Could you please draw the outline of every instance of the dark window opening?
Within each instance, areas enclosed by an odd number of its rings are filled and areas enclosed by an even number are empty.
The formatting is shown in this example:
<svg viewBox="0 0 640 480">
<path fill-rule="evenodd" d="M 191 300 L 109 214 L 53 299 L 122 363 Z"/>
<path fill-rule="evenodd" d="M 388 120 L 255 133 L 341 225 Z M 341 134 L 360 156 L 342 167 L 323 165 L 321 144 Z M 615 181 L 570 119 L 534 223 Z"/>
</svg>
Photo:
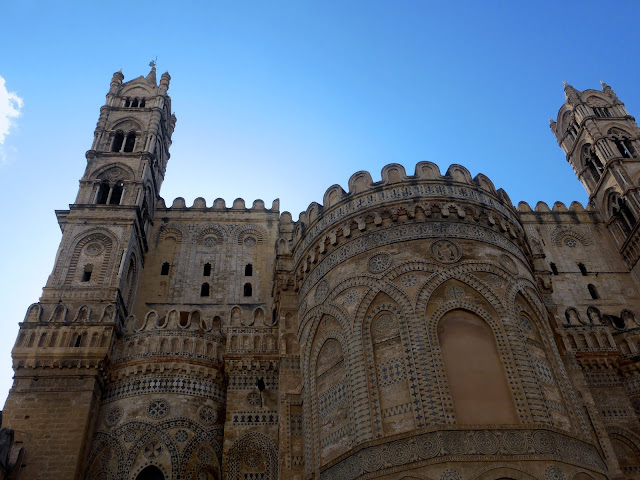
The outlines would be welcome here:
<svg viewBox="0 0 640 480">
<path fill-rule="evenodd" d="M 136 98 L 134 98 L 131 104 L 131 107 L 134 108 L 138 107 L 138 99 Z"/>
<path fill-rule="evenodd" d="M 205 297 L 209 296 L 210 292 L 210 287 L 208 283 L 203 283 L 201 287 L 200 297 Z"/>
<path fill-rule="evenodd" d="M 275 309 L 273 310 L 272 311 L 272 324 L 275 325 L 277 318 L 277 310 Z"/>
<path fill-rule="evenodd" d="M 629 153 L 633 158 L 637 157 L 637 152 L 633 145 L 632 144 L 631 140 L 624 138 L 623 143 Z"/>
<path fill-rule="evenodd" d="M 124 147 L 124 152 L 133 152 L 135 141 L 136 136 L 135 132 L 129 132 L 126 138 L 126 141 Z"/>
<path fill-rule="evenodd" d="M 165 275 L 163 276 L 169 275 L 170 265 L 170 263 L 166 262 L 162 264 L 161 271 L 161 275 Z"/>
<path fill-rule="evenodd" d="M 113 188 L 111 192 L 111 196 L 109 200 L 109 204 L 114 205 L 119 205 L 120 203 L 123 191 L 123 187 L 124 187 L 122 182 L 118 182 Z"/>
<path fill-rule="evenodd" d="M 591 284 L 588 285 L 588 290 L 590 294 L 592 299 L 598 299 L 600 298 L 597 291 L 595 286 Z"/>
<path fill-rule="evenodd" d="M 580 271 L 583 276 L 587 276 L 588 274 L 587 270 L 584 264 L 583 263 L 579 263 L 577 264 Z"/>
<path fill-rule="evenodd" d="M 252 276 L 253 269 L 252 264 L 248 264 L 245 266 L 245 270 L 244 272 L 245 276 Z"/>
<path fill-rule="evenodd" d="M 142 107 L 145 107 L 145 104 L 146 102 L 144 98 L 140 100 L 140 105 L 138 106 Z"/>
<path fill-rule="evenodd" d="M 555 263 L 550 263 L 550 267 L 552 271 L 553 275 L 558 275 L 559 273 L 557 267 Z"/>
<path fill-rule="evenodd" d="M 626 327 L 625 320 L 622 318 L 618 316 L 612 315 L 606 315 L 611 321 L 614 327 L 620 330 L 624 330 Z"/>
<path fill-rule="evenodd" d="M 107 203 L 108 195 L 109 197 L 110 188 L 109 184 L 105 182 L 104 182 L 100 184 L 97 195 L 96 199 L 96 203 L 99 204 L 105 204 Z"/>
<path fill-rule="evenodd" d="M 93 268 L 91 264 L 85 266 L 82 277 L 82 282 L 89 282 L 91 278 L 92 272 L 92 268 Z"/>
<path fill-rule="evenodd" d="M 246 283 L 244 286 L 243 291 L 244 296 L 247 297 L 251 297 L 252 295 L 252 286 L 250 283 Z"/>
<path fill-rule="evenodd" d="M 147 467 L 138 474 L 135 480 L 166 480 L 161 470 L 155 466 L 152 465 Z"/>
<path fill-rule="evenodd" d="M 619 138 L 614 138 L 613 140 L 620 154 L 623 158 L 630 158 L 631 156 L 622 140 L 618 139 Z"/>
<path fill-rule="evenodd" d="M 130 99 L 127 97 L 125 100 L 124 107 L 130 107 Z"/>
<path fill-rule="evenodd" d="M 78 335 L 75 341 L 74 347 L 76 347 L 76 348 L 81 346 L 82 338 L 82 336 Z"/>
<path fill-rule="evenodd" d="M 114 138 L 111 151 L 114 152 L 118 152 L 121 150 L 124 139 L 124 133 L 120 131 L 117 131 L 114 137 Z"/>
<path fill-rule="evenodd" d="M 187 311 L 181 311 L 180 314 L 179 324 L 181 327 L 185 327 L 188 325 L 189 321 L 189 312 Z"/>
<path fill-rule="evenodd" d="M 210 276 L 211 274 L 211 265 L 212 264 L 208 263 L 204 265 L 203 272 L 203 276 Z"/>
</svg>

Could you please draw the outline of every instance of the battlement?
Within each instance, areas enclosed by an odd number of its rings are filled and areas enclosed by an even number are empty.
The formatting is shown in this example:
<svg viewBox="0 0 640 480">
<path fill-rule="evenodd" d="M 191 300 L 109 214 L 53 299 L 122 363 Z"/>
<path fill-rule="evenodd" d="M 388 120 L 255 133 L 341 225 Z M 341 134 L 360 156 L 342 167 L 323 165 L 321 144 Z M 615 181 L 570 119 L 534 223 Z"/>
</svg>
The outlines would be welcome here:
<svg viewBox="0 0 640 480">
<path fill-rule="evenodd" d="M 198 210 L 221 211 L 256 211 L 279 212 L 279 199 L 273 200 L 271 208 L 267 209 L 263 200 L 259 199 L 254 200 L 252 207 L 247 208 L 244 199 L 240 198 L 235 199 L 231 207 L 227 207 L 224 199 L 220 198 L 216 198 L 211 207 L 207 207 L 206 201 L 202 196 L 195 199 L 191 207 L 187 207 L 184 197 L 176 197 L 173 201 L 170 207 L 167 207 L 164 199 L 160 198 L 157 205 L 157 209 L 178 210 Z"/>
</svg>

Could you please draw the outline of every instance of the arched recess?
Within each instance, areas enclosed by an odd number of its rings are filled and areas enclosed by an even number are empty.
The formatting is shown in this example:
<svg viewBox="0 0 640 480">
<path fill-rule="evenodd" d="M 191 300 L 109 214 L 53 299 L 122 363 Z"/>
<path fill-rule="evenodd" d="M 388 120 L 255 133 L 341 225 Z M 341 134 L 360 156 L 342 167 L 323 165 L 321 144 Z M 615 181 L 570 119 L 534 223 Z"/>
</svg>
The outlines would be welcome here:
<svg viewBox="0 0 640 480">
<path fill-rule="evenodd" d="M 278 466 L 277 449 L 275 443 L 269 437 L 257 432 L 251 432 L 244 435 L 233 444 L 229 452 L 228 459 L 228 480 L 243 480 L 249 478 L 258 478 L 266 480 L 278 480 Z"/>
<path fill-rule="evenodd" d="M 95 229 L 81 234 L 75 238 L 70 249 L 72 253 L 68 263 L 68 268 L 64 280 L 64 285 L 69 286 L 75 282 L 80 282 L 83 267 L 86 263 L 90 263 L 93 267 L 94 275 L 97 274 L 96 284 L 101 284 L 108 283 L 112 275 L 115 264 L 113 256 L 114 247 L 117 243 L 110 233 L 99 229 Z M 61 261 L 58 264 L 60 269 L 65 262 Z M 80 273 L 77 272 L 80 267 Z"/>
<path fill-rule="evenodd" d="M 504 479 L 517 480 L 542 480 L 543 477 L 537 476 L 532 472 L 516 465 L 496 464 L 493 463 L 489 466 L 480 471 L 477 475 L 471 478 L 471 480 L 500 480 Z"/>
<path fill-rule="evenodd" d="M 136 290 L 138 266 L 137 263 L 136 256 L 133 252 L 129 258 L 126 271 L 124 278 L 123 293 L 123 298 L 128 309 L 131 310 L 132 306 L 132 301 Z"/>
<path fill-rule="evenodd" d="M 519 424 L 513 399 L 502 364 L 492 329 L 479 315 L 465 309 L 455 309 L 444 314 L 438 323 L 437 334 L 449 388 L 454 407 L 457 424 Z"/>
<path fill-rule="evenodd" d="M 516 316 L 523 343 L 523 352 L 528 359 L 529 373 L 533 373 L 532 377 L 533 382 L 529 382 L 529 406 L 536 423 L 551 424 L 555 427 L 571 432 L 571 422 L 568 414 L 567 403 L 569 399 L 564 397 L 559 388 L 559 377 L 556 366 L 557 359 L 549 349 L 549 342 L 543 337 L 539 327 L 540 322 L 534 314 L 529 302 L 525 299 L 522 293 L 518 293 L 515 299 Z M 543 403 L 537 400 L 540 395 L 545 399 Z"/>
<path fill-rule="evenodd" d="M 116 438 L 104 432 L 98 432 L 93 435 L 91 452 L 87 461 L 83 478 L 90 480 L 99 480 L 103 478 L 113 478 L 109 475 L 113 475 L 121 470 L 121 464 L 124 455 L 122 447 Z"/>
<path fill-rule="evenodd" d="M 623 473 L 635 473 L 640 470 L 640 437 L 634 433 L 621 427 L 615 426 L 607 426 L 606 428 L 615 454 Z"/>
<path fill-rule="evenodd" d="M 327 314 L 322 314 L 315 323 L 315 333 L 308 350 L 303 353 L 303 369 L 308 372 L 305 376 L 305 400 L 304 405 L 305 425 L 311 427 L 305 430 L 305 461 L 307 468 L 316 470 L 350 449 L 353 443 L 353 429 L 351 423 L 353 417 L 351 384 L 350 379 L 352 372 L 342 327 L 336 318 Z"/>
<path fill-rule="evenodd" d="M 165 480 L 165 477 L 163 473 L 159 468 L 154 465 L 150 465 L 142 470 L 136 477 L 136 480 Z"/>
<path fill-rule="evenodd" d="M 411 350 L 405 324 L 401 327 L 400 322 L 405 323 L 402 310 L 387 296 L 383 294 L 376 297 L 376 306 L 369 311 L 362 326 L 363 347 L 373 407 L 373 417 L 381 418 L 382 423 L 372 422 L 375 436 L 392 435 L 416 428 L 415 413 L 418 409 L 415 400 L 420 398 L 414 386 L 409 382 L 409 378 L 415 378 L 415 373 L 412 358 L 407 358 L 406 352 Z M 405 331 L 404 340 L 401 329 Z"/>
</svg>

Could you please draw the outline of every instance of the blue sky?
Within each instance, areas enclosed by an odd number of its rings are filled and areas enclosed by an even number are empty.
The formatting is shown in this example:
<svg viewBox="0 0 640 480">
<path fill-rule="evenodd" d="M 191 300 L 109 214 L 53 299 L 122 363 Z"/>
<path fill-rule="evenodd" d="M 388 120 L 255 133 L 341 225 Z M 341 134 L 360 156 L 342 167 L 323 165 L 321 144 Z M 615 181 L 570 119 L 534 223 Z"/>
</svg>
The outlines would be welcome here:
<svg viewBox="0 0 640 480">
<path fill-rule="evenodd" d="M 53 209 L 64 209 L 74 200 L 95 126 L 113 72 L 123 69 L 125 81 L 148 73 L 148 62 L 157 56 L 159 73 L 168 70 L 172 76 L 170 92 L 178 121 L 162 196 L 168 201 L 183 195 L 189 204 L 200 195 L 210 204 L 219 196 L 230 204 L 239 196 L 248 201 L 281 199 L 281 209 L 291 211 L 295 218 L 312 200 L 321 202 L 325 189 L 337 182 L 346 189 L 350 174 L 366 169 L 378 180 L 383 165 L 397 161 L 411 174 L 417 161 L 428 160 L 437 163 L 444 172 L 451 163 L 464 164 L 474 175 L 482 171 L 515 202 L 586 201 L 586 196 L 548 128 L 548 116 L 555 117 L 563 101 L 562 80 L 580 89 L 600 88 L 600 79 L 611 85 L 632 114 L 640 114 L 638 50 L 640 35 L 635 25 L 640 9 L 640 2 L 438 2 L 394 0 L 311 1 L 53 2 L 21 0 L 1 2 L 0 57 L 0 201 L 3 206 L 2 265 L 0 296 L 4 310 L 0 343 L 0 405 L 11 386 L 10 350 L 27 306 L 37 300 L 51 271 L 60 235 Z M 8 118 L 9 107 L 20 113 Z"/>
</svg>

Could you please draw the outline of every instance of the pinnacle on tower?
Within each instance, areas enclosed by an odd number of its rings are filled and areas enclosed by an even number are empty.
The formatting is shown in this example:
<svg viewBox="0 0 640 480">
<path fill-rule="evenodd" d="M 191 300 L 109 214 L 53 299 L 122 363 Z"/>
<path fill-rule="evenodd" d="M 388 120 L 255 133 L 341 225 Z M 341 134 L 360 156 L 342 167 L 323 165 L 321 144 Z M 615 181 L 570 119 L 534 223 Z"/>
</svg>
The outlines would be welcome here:
<svg viewBox="0 0 640 480">
<path fill-rule="evenodd" d="M 566 82 L 563 81 L 565 96 L 567 102 L 571 105 L 576 105 L 580 103 L 580 99 L 579 92 L 572 86 Z"/>
</svg>

